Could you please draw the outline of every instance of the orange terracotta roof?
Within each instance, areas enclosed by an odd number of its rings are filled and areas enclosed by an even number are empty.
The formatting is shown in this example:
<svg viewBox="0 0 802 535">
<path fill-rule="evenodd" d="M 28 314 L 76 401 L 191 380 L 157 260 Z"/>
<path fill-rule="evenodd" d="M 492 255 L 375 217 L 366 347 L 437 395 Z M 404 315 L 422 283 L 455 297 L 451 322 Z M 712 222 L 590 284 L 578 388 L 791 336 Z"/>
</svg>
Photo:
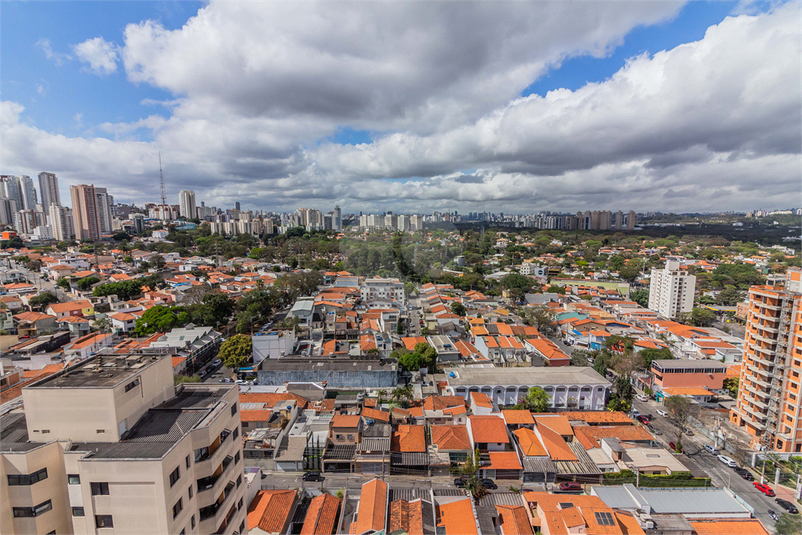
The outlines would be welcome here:
<svg viewBox="0 0 802 535">
<path fill-rule="evenodd" d="M 629 425 L 634 425 L 633 420 L 628 417 L 624 412 L 620 411 L 610 412 L 612 411 L 568 411 L 559 413 L 570 421 L 584 421 L 589 424 L 600 423 L 619 423 Z"/>
<path fill-rule="evenodd" d="M 521 505 L 497 505 L 496 509 L 502 521 L 501 526 L 503 535 L 532 535 L 532 528 L 525 508 Z"/>
<path fill-rule="evenodd" d="M 473 415 L 468 417 L 471 424 L 471 430 L 474 443 L 509 443 L 509 439 L 504 421 L 500 417 L 492 415 Z"/>
<path fill-rule="evenodd" d="M 431 433 L 431 440 L 433 445 L 437 445 L 439 450 L 450 451 L 458 451 L 471 450 L 471 444 L 469 435 L 466 427 L 462 425 L 432 425 L 430 429 Z"/>
<path fill-rule="evenodd" d="M 409 502 L 405 500 L 399 500 L 393 501 L 390 505 L 390 516 L 389 520 L 388 533 L 392 533 L 401 530 L 409 535 L 423 535 L 423 501 L 420 499 Z"/>
<path fill-rule="evenodd" d="M 445 528 L 446 535 L 478 535 L 474 511 L 470 499 L 466 498 L 455 501 L 449 503 L 437 504 L 436 508 L 437 514 L 437 526 Z"/>
<path fill-rule="evenodd" d="M 13 318 L 19 321 L 31 322 L 35 322 L 43 320 L 53 319 L 57 318 L 55 316 L 34 311 L 27 311 L 14 315 Z"/>
<path fill-rule="evenodd" d="M 426 443 L 424 427 L 419 425 L 399 425 L 397 430 L 393 432 L 392 439 L 391 450 L 398 452 L 426 452 Z"/>
<path fill-rule="evenodd" d="M 668 387 L 663 389 L 664 394 L 671 396 L 676 395 L 683 396 L 681 395 L 692 396 L 711 396 L 714 394 L 712 392 L 704 388 L 700 387 Z"/>
<path fill-rule="evenodd" d="M 172 356 L 172 365 L 174 368 L 182 363 L 186 361 L 186 357 L 174 356 Z"/>
<path fill-rule="evenodd" d="M 560 434 L 545 426 L 538 425 L 537 429 L 540 434 L 541 439 L 548 452 L 550 459 L 557 461 L 578 461 L 576 456 Z"/>
<path fill-rule="evenodd" d="M 241 392 L 239 396 L 240 403 L 260 403 L 264 404 L 266 408 L 271 408 L 281 401 L 290 400 L 295 400 L 299 409 L 304 409 L 308 403 L 307 399 L 291 393 L 263 393 Z"/>
<path fill-rule="evenodd" d="M 443 410 L 452 407 L 465 407 L 465 399 L 461 396 L 447 396 L 431 395 L 423 400 L 423 408 L 428 411 L 432 411 Z"/>
<path fill-rule="evenodd" d="M 547 451 L 534 431 L 528 428 L 519 428 L 512 432 L 517 437 L 519 445 L 523 454 L 528 457 L 544 457 L 549 455 Z"/>
<path fill-rule="evenodd" d="M 471 392 L 471 398 L 475 404 L 480 407 L 489 408 L 493 408 L 493 404 L 489 397 L 485 394 L 480 392 Z"/>
<path fill-rule="evenodd" d="M 597 448 L 600 447 L 599 439 L 611 437 L 619 438 L 623 442 L 647 442 L 655 439 L 643 426 L 578 426 L 573 430 L 578 441 L 587 449 Z"/>
<path fill-rule="evenodd" d="M 428 343 L 425 337 L 419 336 L 421 337 L 402 337 L 402 341 L 407 349 L 414 352 L 414 348 L 417 343 Z"/>
<path fill-rule="evenodd" d="M 561 414 L 557 415 L 546 415 L 538 414 L 533 416 L 539 428 L 544 425 L 563 436 L 569 436 L 574 434 L 569 419 Z"/>
<path fill-rule="evenodd" d="M 534 424 L 534 420 L 530 411 L 526 410 L 501 410 L 502 413 L 507 424 Z"/>
<path fill-rule="evenodd" d="M 362 411 L 362 416 L 365 418 L 371 419 L 383 422 L 390 422 L 390 412 L 374 409 L 368 407 L 364 407 Z"/>
<path fill-rule="evenodd" d="M 60 313 L 67 312 L 75 310 L 81 310 L 87 308 L 92 308 L 93 306 L 90 301 L 86 300 L 79 300 L 62 303 L 53 303 L 47 307 L 55 313 Z"/>
<path fill-rule="evenodd" d="M 352 524 L 351 529 L 352 533 L 361 534 L 370 530 L 377 531 L 385 530 L 386 517 L 387 495 L 387 483 L 378 479 L 374 479 L 362 485 L 362 486 L 356 521 Z"/>
<path fill-rule="evenodd" d="M 489 454 L 491 464 L 489 468 L 497 470 L 518 470 L 523 469 L 516 451 L 490 451 Z"/>
<path fill-rule="evenodd" d="M 760 520 L 756 519 L 731 520 L 727 519 L 716 519 L 718 520 L 700 521 L 691 521 L 690 523 L 698 535 L 769 535 L 769 533 Z"/>
<path fill-rule="evenodd" d="M 336 529 L 337 516 L 341 502 L 334 496 L 330 494 L 323 494 L 311 499 L 300 535 L 330 535 L 334 533 Z"/>
<path fill-rule="evenodd" d="M 296 495 L 296 490 L 259 490 L 248 508 L 247 522 L 249 530 L 258 528 L 269 533 L 279 533 L 283 531 L 289 518 Z"/>
<path fill-rule="evenodd" d="M 355 415 L 335 414 L 331 420 L 331 428 L 354 428 L 358 427 L 360 423 L 361 417 L 360 415 Z"/>
</svg>

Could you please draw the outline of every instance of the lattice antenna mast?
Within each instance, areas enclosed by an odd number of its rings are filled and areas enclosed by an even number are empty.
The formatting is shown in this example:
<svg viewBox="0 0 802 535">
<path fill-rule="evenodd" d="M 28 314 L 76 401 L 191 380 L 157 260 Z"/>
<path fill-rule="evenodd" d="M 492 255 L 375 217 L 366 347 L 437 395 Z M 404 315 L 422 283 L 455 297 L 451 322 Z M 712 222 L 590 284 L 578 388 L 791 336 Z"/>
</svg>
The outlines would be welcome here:
<svg viewBox="0 0 802 535">
<path fill-rule="evenodd" d="M 162 164 L 160 154 L 160 150 L 159 152 L 159 156 L 160 176 L 160 183 L 161 193 L 162 207 L 166 206 L 166 201 L 165 186 L 163 176 Z"/>
</svg>

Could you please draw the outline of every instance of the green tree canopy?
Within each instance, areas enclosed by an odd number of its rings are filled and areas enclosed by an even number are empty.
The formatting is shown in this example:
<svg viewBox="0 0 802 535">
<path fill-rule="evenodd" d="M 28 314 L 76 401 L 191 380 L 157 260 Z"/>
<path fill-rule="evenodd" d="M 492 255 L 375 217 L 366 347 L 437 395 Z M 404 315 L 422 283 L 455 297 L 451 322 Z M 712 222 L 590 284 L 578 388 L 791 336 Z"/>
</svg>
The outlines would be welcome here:
<svg viewBox="0 0 802 535">
<path fill-rule="evenodd" d="M 643 307 L 648 307 L 649 295 L 649 291 L 646 289 L 639 289 L 630 292 L 630 299 L 638 304 Z"/>
<path fill-rule="evenodd" d="M 240 334 L 229 337 L 221 346 L 218 355 L 225 366 L 234 369 L 238 369 L 244 364 L 250 361 L 252 356 L 252 341 L 250 336 Z"/>
<path fill-rule="evenodd" d="M 403 355 L 399 357 L 399 366 L 406 371 L 417 371 L 422 368 L 428 368 L 430 372 L 433 372 L 437 363 L 437 353 L 435 349 L 427 344 L 422 342 L 415 345 L 414 351 Z"/>
<path fill-rule="evenodd" d="M 108 283 L 100 285 L 94 288 L 93 295 L 97 297 L 101 297 L 111 295 L 116 295 L 121 300 L 128 300 L 140 294 L 142 290 L 142 279 L 133 279 L 123 281 Z"/>
<path fill-rule="evenodd" d="M 90 276 L 84 277 L 78 280 L 76 284 L 77 288 L 82 291 L 85 291 L 91 288 L 95 283 L 100 282 L 100 278 L 91 274 Z"/>
<path fill-rule="evenodd" d="M 29 305 L 34 308 L 45 307 L 50 304 L 59 302 L 58 297 L 54 293 L 48 292 L 43 292 L 29 299 Z"/>
<path fill-rule="evenodd" d="M 461 303 L 457 301 L 456 301 L 452 303 L 451 308 L 452 312 L 457 315 L 461 317 L 465 316 L 466 312 L 466 310 L 465 306 Z"/>
<path fill-rule="evenodd" d="M 182 327 L 191 321 L 189 314 L 184 307 L 178 306 L 173 307 L 161 305 L 156 305 L 145 312 L 136 322 L 135 332 L 140 336 L 151 334 L 158 332 L 165 332 L 177 327 Z"/>
<path fill-rule="evenodd" d="M 550 397 L 543 388 L 535 386 L 529 388 L 528 393 L 525 399 L 530 411 L 539 413 L 546 412 L 550 409 Z"/>
</svg>

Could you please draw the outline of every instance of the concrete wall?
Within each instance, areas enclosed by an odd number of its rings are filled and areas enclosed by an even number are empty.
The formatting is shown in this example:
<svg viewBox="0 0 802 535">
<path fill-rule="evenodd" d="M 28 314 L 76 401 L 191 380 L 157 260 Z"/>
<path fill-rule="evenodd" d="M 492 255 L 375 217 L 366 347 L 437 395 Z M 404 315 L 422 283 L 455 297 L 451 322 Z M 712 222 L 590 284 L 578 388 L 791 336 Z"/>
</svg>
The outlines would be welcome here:
<svg viewBox="0 0 802 535">
<path fill-rule="evenodd" d="M 258 381 L 260 385 L 282 385 L 286 382 L 316 382 L 327 381 L 328 388 L 339 387 L 362 388 L 392 388 L 397 386 L 397 371 L 389 370 L 363 371 L 307 370 L 267 371 L 258 371 Z"/>
</svg>

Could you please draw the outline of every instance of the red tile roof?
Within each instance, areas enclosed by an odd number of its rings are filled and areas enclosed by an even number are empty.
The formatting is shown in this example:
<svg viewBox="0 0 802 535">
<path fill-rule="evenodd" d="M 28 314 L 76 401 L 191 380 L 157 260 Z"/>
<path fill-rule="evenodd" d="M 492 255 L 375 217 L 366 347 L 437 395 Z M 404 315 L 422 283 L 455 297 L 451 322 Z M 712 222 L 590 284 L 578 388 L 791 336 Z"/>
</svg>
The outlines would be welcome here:
<svg viewBox="0 0 802 535">
<path fill-rule="evenodd" d="M 286 527 L 296 496 L 296 490 L 259 490 L 248 508 L 247 522 L 249 530 L 258 528 L 269 533 L 279 533 Z"/>
<path fill-rule="evenodd" d="M 359 425 L 361 417 L 360 415 L 353 415 L 337 414 L 332 417 L 331 422 L 331 428 L 357 428 Z"/>
<path fill-rule="evenodd" d="M 364 533 L 370 530 L 377 531 L 385 530 L 387 499 L 387 492 L 388 488 L 386 483 L 378 479 L 374 479 L 362 485 L 362 486 L 356 521 L 351 525 L 351 532 L 358 534 Z"/>
<path fill-rule="evenodd" d="M 473 415 L 468 417 L 471 424 L 471 431 L 474 443 L 509 443 L 509 439 L 504 421 L 500 417 L 491 415 Z"/>
<path fill-rule="evenodd" d="M 534 420 L 530 411 L 526 410 L 501 410 L 502 413 L 507 424 L 534 424 Z"/>
<path fill-rule="evenodd" d="M 476 523 L 474 511 L 470 499 L 470 497 L 447 503 L 437 504 L 436 508 L 437 514 L 437 526 L 445 528 L 446 535 L 478 535 L 478 529 Z"/>
<path fill-rule="evenodd" d="M 388 533 L 393 533 L 397 531 L 402 530 L 409 535 L 423 535 L 423 503 L 421 499 L 410 501 L 402 500 L 393 501 L 390 505 L 390 516 L 389 520 Z"/>
<path fill-rule="evenodd" d="M 423 426 L 415 425 L 399 425 L 397 430 L 393 432 L 392 439 L 391 450 L 398 452 L 426 452 L 426 448 L 425 431 Z"/>
<path fill-rule="evenodd" d="M 332 535 L 336 529 L 337 516 L 341 502 L 334 496 L 330 494 L 323 494 L 313 498 L 310 502 L 300 535 Z"/>
<path fill-rule="evenodd" d="M 512 505 L 497 505 L 496 508 L 501 518 L 501 527 L 503 535 L 532 535 L 532 528 L 525 508 L 521 505 L 514 506 Z"/>
<path fill-rule="evenodd" d="M 466 426 L 460 425 L 431 425 L 431 438 L 432 444 L 437 445 L 439 450 L 452 451 L 458 451 L 471 450 L 471 443 Z"/>
<path fill-rule="evenodd" d="M 489 454 L 491 464 L 489 468 L 497 470 L 518 470 L 523 469 L 516 451 L 490 451 Z"/>
</svg>

